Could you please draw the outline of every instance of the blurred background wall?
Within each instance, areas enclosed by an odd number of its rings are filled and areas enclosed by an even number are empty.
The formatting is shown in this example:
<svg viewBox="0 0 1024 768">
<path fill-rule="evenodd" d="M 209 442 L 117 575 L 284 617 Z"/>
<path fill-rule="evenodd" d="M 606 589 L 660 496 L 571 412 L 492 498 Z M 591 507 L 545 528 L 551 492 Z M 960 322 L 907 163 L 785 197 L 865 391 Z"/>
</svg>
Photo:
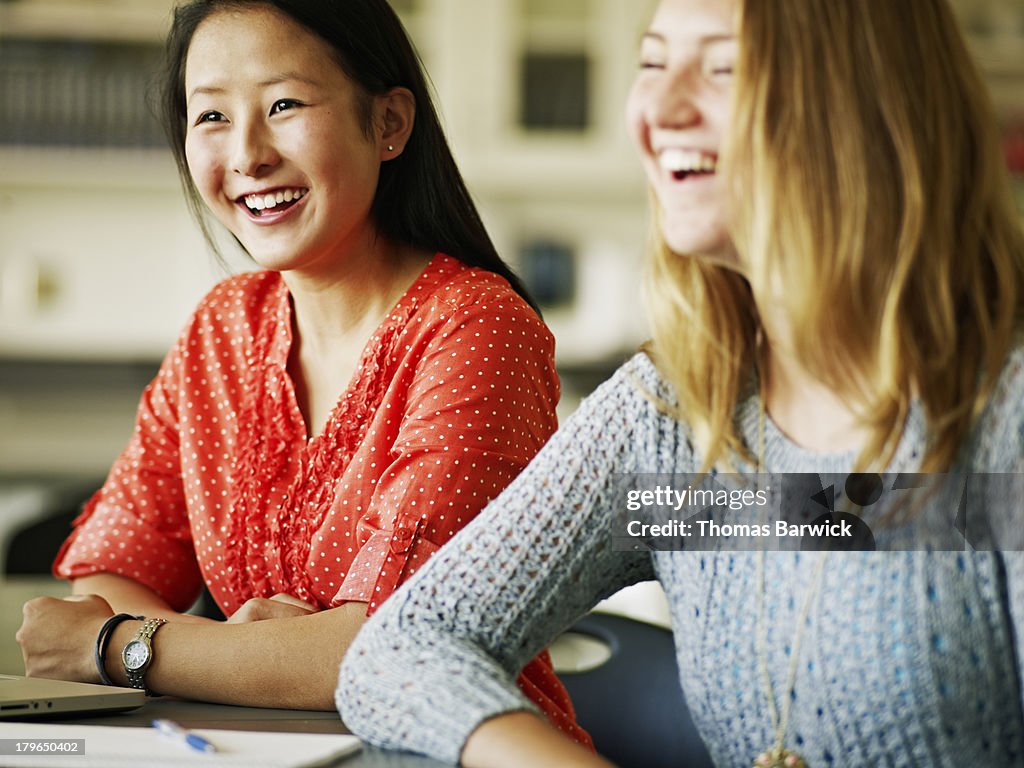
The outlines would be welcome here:
<svg viewBox="0 0 1024 768">
<path fill-rule="evenodd" d="M 127 436 L 135 398 L 198 298 L 221 276 L 185 211 L 172 163 L 147 102 L 173 0 L 0 0 L 0 269 L 0 471 L 102 473 Z M 558 359 L 567 387 L 563 414 L 645 337 L 639 282 L 646 221 L 644 183 L 623 129 L 622 107 L 635 67 L 635 47 L 653 1 L 603 0 L 394 0 L 432 76 L 454 150 L 501 252 L 522 274 L 541 301 L 558 341 Z M 955 0 L 1005 122 L 1007 159 L 1024 174 L 1024 2 L 1020 0 Z"/>
<path fill-rule="evenodd" d="M 139 383 L 163 355 L 195 302 L 220 275 L 185 211 L 172 163 L 147 102 L 172 0 L 11 0 L 0 3 L 0 163 L 5 181 L 0 198 L 0 469 L 102 472 L 125 440 Z M 634 70 L 634 44 L 646 19 L 648 3 L 615 0 L 397 0 L 394 4 L 411 32 L 432 77 L 453 148 L 501 253 L 522 273 L 542 304 L 558 340 L 558 359 L 567 385 L 563 414 L 644 337 L 637 277 L 646 229 L 643 179 L 622 131 L 621 108 Z"/>
<path fill-rule="evenodd" d="M 28 524 L 47 520 L 49 540 L 59 540 L 83 495 L 95 488 L 130 434 L 135 403 L 195 303 L 224 272 L 213 262 L 184 208 L 175 170 L 146 101 L 173 0 L 0 0 L 0 361 L 0 572 L 47 571 L 52 552 L 22 531 Z M 646 187 L 623 128 L 622 106 L 635 70 L 636 45 L 654 2 L 645 0 L 393 0 L 432 76 L 452 146 L 500 251 L 525 276 L 558 340 L 558 360 L 565 387 L 563 416 L 643 340 L 645 332 L 639 285 L 646 225 Z M 1024 0 L 954 0 L 991 87 L 1005 128 L 1006 154 L 1024 201 Z M 0 638 L 10 633 L 0 617 Z"/>
</svg>

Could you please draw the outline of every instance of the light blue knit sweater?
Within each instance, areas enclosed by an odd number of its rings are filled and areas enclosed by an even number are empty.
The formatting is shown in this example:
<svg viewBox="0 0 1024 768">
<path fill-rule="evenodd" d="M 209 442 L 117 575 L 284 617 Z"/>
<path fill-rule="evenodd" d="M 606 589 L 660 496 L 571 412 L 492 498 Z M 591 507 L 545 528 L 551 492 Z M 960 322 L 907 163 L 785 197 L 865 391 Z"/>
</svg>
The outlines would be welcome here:
<svg viewBox="0 0 1024 768">
<path fill-rule="evenodd" d="M 360 633 L 342 667 L 336 704 L 351 730 L 375 744 L 421 752 L 455 763 L 469 734 L 484 720 L 504 711 L 533 709 L 514 684 L 515 674 L 528 659 L 600 599 L 635 581 L 658 578 L 669 598 L 683 688 L 697 725 L 718 767 L 747 766 L 776 740 L 757 663 L 757 555 L 747 552 L 621 552 L 611 545 L 616 472 L 694 472 L 700 464 L 683 426 L 659 411 L 640 390 L 663 394 L 668 390 L 648 357 L 638 354 L 587 400 L 516 481 L 381 608 Z M 832 766 L 984 766 L 994 768 L 1024 765 L 1024 741 L 1019 660 L 1024 649 L 1024 555 L 1020 552 L 917 552 L 833 552 L 829 557 L 801 644 L 786 742 L 816 768 Z M 1024 470 L 1024 352 L 1018 350 L 1006 364 L 997 393 L 957 464 L 964 471 L 1017 472 Z M 766 555 L 764 603 L 768 635 L 767 658 L 776 698 L 784 693 L 796 624 L 817 555 L 775 551 Z M 849 473 L 853 454 L 823 455 L 802 451 L 768 421 L 765 434 L 766 464 L 774 472 Z M 893 463 L 912 468 L 924 446 L 926 424 L 919 409 L 913 409 Z M 749 445 L 757 445 L 759 402 L 753 397 L 740 405 L 736 419 Z M 998 526 L 1024 537 L 1024 513 L 1019 508 Z"/>
</svg>

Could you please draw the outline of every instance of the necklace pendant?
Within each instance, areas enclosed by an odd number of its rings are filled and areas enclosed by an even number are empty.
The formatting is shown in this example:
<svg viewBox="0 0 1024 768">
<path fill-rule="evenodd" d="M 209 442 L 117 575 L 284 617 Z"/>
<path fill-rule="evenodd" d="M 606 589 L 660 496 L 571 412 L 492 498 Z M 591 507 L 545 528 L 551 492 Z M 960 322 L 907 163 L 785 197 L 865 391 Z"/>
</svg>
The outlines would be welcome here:
<svg viewBox="0 0 1024 768">
<path fill-rule="evenodd" d="M 776 747 L 758 755 L 753 764 L 752 768 L 808 768 L 802 757 L 793 751 L 780 747 Z"/>
</svg>

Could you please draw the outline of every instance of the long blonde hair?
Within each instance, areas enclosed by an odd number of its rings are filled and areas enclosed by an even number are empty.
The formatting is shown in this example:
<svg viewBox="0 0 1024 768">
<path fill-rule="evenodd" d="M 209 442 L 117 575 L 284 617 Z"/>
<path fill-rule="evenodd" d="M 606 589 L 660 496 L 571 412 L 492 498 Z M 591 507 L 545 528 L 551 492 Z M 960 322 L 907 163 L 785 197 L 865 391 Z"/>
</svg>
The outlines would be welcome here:
<svg viewBox="0 0 1024 768">
<path fill-rule="evenodd" d="M 742 0 L 733 125 L 719 167 L 731 189 L 732 234 L 745 274 L 672 252 L 656 233 L 647 284 L 653 331 L 651 354 L 678 395 L 677 416 L 689 424 L 707 468 L 749 454 L 734 424 L 735 408 L 751 379 L 758 325 L 756 305 L 780 301 L 795 334 L 795 351 L 802 366 L 836 391 L 867 405 L 862 413 L 871 435 L 857 462 L 860 469 L 885 469 L 896 449 L 913 396 L 921 398 L 930 430 L 922 471 L 945 471 L 980 414 L 1024 319 L 1024 239 L 1001 156 L 995 118 L 986 90 L 945 0 L 785 0 Z"/>
</svg>

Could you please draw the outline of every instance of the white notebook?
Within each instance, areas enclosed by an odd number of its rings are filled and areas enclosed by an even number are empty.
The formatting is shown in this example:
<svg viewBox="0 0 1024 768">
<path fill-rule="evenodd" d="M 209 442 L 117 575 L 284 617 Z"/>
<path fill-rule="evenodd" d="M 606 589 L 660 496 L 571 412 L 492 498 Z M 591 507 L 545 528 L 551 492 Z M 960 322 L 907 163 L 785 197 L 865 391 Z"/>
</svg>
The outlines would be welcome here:
<svg viewBox="0 0 1024 768">
<path fill-rule="evenodd" d="M 208 755 L 197 752 L 151 728 L 47 724 L 35 723 L 0 723 L 0 737 L 6 748 L 14 740 L 34 739 L 60 741 L 85 739 L 85 753 L 78 757 L 67 753 L 26 755 L 0 754 L 0 765 L 11 768 L 29 767 L 36 768 L 137 768 L 142 765 L 157 768 L 191 768 L 195 766 L 218 766 L 229 768 L 322 768 L 342 763 L 343 758 L 359 751 L 361 742 L 351 735 L 197 729 L 193 730 L 215 745 L 219 751 Z"/>
</svg>

